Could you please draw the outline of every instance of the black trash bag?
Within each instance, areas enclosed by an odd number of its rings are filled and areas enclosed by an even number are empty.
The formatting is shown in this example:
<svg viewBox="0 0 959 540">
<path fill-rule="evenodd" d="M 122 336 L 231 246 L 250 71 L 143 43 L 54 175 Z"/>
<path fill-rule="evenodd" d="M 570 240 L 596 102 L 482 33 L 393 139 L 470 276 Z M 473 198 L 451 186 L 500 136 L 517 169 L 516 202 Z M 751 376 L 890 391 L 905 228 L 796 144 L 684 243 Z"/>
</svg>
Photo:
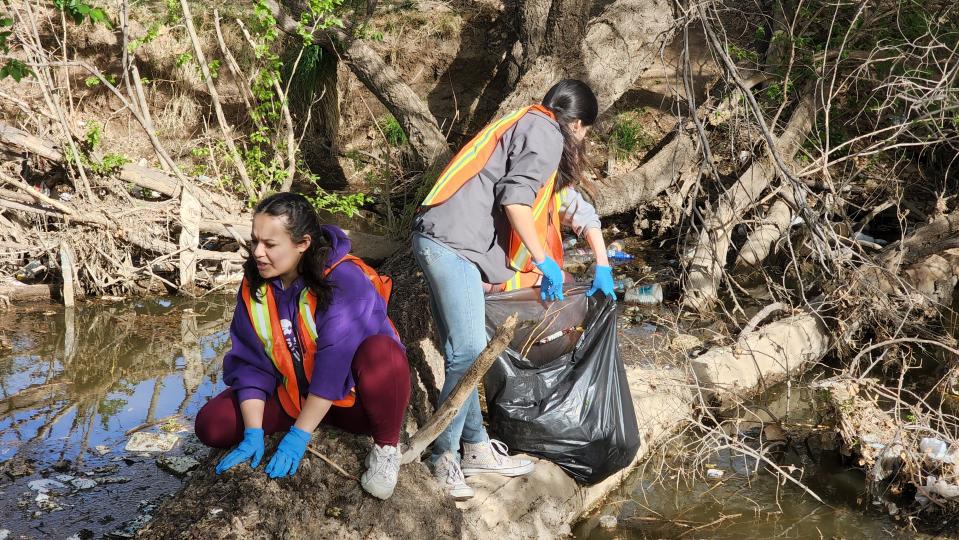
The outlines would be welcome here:
<svg viewBox="0 0 959 540">
<path fill-rule="evenodd" d="M 553 461 L 580 483 L 595 484 L 629 465 L 640 447 L 638 428 L 624 367 L 619 355 L 615 301 L 600 294 L 586 298 L 584 286 L 567 289 L 564 302 L 540 302 L 539 289 L 525 289 L 488 296 L 486 303 L 486 323 L 489 336 L 511 314 L 518 313 L 520 321 L 533 321 L 536 326 L 519 330 L 506 351 L 493 363 L 484 380 L 490 431 L 512 449 Z"/>
</svg>

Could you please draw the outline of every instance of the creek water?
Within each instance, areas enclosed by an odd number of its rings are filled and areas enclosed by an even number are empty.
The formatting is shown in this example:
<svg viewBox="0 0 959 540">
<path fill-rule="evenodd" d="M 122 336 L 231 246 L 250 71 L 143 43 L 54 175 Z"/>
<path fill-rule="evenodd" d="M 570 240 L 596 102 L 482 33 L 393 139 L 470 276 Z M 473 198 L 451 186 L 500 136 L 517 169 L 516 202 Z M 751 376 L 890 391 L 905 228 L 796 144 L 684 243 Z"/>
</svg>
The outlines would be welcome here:
<svg viewBox="0 0 959 540">
<path fill-rule="evenodd" d="M 795 484 L 783 480 L 762 463 L 734 449 L 708 450 L 703 459 L 691 466 L 689 462 L 681 462 L 669 447 L 634 472 L 622 486 L 608 497 L 606 504 L 580 523 L 574 530 L 576 538 L 593 540 L 620 539 L 689 538 L 732 539 L 761 538 L 807 539 L 834 538 L 848 539 L 917 538 L 917 534 L 908 532 L 888 514 L 895 499 L 869 490 L 864 473 L 842 458 L 833 439 L 831 428 L 818 424 L 813 391 L 802 380 L 788 389 L 783 385 L 762 396 L 760 404 L 733 430 L 746 446 L 755 448 L 762 424 L 776 418 L 788 429 L 787 439 L 769 458 L 798 478 L 823 501 L 818 501 Z M 696 432 L 681 436 L 671 448 L 682 446 L 688 450 L 702 441 Z M 721 478 L 706 478 L 708 468 L 721 471 Z M 608 527 L 610 520 L 606 516 L 616 516 L 616 527 Z"/>
<path fill-rule="evenodd" d="M 131 430 L 175 434 L 180 442 L 164 455 L 201 457 L 203 449 L 192 434 L 192 421 L 200 406 L 221 389 L 221 360 L 229 345 L 228 329 L 235 299 L 230 294 L 201 300 L 153 299 L 83 303 L 72 311 L 56 306 L 0 310 L 0 535 L 9 530 L 9 538 L 127 537 L 136 521 L 149 515 L 151 504 L 179 488 L 184 478 L 158 466 L 157 455 L 124 450 Z M 573 532 L 579 538 L 806 538 L 839 537 L 848 539 L 909 537 L 890 516 L 883 500 L 867 491 L 863 474 L 840 460 L 837 451 L 824 449 L 815 429 L 809 428 L 802 437 L 793 436 L 776 462 L 801 469 L 803 481 L 825 501 L 821 504 L 791 484 L 782 484 L 761 466 L 754 475 L 755 462 L 724 449 L 699 464 L 724 471 L 721 479 L 687 481 L 669 469 L 677 463 L 667 450 L 633 474 L 597 513 L 582 521 Z M 800 382 L 787 393 L 783 387 L 769 392 L 756 410 L 756 418 L 767 419 L 771 413 L 789 425 L 816 426 L 811 392 Z M 43 495 L 29 485 L 40 479 L 60 481 L 63 486 Z M 600 517 L 610 515 L 619 518 L 614 530 L 599 526 Z M 738 431 L 747 435 L 759 427 L 743 424 Z M 695 433 L 678 440 L 684 445 L 696 441 Z M 643 325 L 639 331 L 656 331 L 652 325 Z"/>
<path fill-rule="evenodd" d="M 157 454 L 124 451 L 130 429 L 159 434 L 172 433 L 180 440 L 165 456 L 188 456 L 204 451 L 192 433 L 192 420 L 200 406 L 221 388 L 221 360 L 229 345 L 228 330 L 234 304 L 233 296 L 221 295 L 204 300 L 152 299 L 82 303 L 72 310 L 51 306 L 0 310 L 0 466 L 0 537 L 7 530 L 10 538 L 99 538 L 109 534 L 127 538 L 132 521 L 149 514 L 151 502 L 178 489 L 183 477 L 158 467 Z M 35 489 L 42 478 L 60 483 L 45 494 Z"/>
</svg>

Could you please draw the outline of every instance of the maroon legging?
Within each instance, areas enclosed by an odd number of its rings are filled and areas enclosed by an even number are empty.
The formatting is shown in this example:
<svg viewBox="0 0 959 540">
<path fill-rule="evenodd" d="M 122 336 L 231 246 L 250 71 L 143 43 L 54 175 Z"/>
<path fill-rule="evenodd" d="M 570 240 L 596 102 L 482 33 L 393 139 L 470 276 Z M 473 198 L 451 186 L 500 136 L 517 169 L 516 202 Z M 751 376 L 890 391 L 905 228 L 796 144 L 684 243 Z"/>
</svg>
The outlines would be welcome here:
<svg viewBox="0 0 959 540">
<path fill-rule="evenodd" d="M 332 407 L 321 423 L 332 425 L 353 433 L 371 435 L 377 445 L 397 445 L 404 413 L 410 397 L 411 387 L 408 361 L 401 347 L 389 336 L 377 335 L 365 339 L 354 355 L 351 368 L 356 385 L 356 403 L 351 407 Z M 232 389 L 228 388 L 203 405 L 194 422 L 196 435 L 207 446 L 218 448 L 230 448 L 242 441 L 244 425 L 238 401 Z M 263 428 L 266 435 L 289 430 L 295 420 L 285 413 L 275 393 L 265 403 Z"/>
</svg>

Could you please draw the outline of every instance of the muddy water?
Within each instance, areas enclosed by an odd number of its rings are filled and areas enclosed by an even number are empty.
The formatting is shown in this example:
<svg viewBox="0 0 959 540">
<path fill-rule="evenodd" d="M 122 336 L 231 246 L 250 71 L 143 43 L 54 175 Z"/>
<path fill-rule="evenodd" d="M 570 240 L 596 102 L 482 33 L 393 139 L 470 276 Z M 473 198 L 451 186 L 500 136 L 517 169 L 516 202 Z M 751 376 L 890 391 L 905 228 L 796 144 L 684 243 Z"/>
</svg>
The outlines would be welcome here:
<svg viewBox="0 0 959 540">
<path fill-rule="evenodd" d="M 158 299 L 87 303 L 69 311 L 57 306 L 0 311 L 0 536 L 9 529 L 9 538 L 93 538 L 116 532 L 121 538 L 130 521 L 148 514 L 152 500 L 172 492 L 181 484 L 183 478 L 158 467 L 155 454 L 125 452 L 129 430 L 175 434 L 180 441 L 165 456 L 191 456 L 205 451 L 192 434 L 192 420 L 200 406 L 220 389 L 221 360 L 229 345 L 228 327 L 233 307 L 232 295 L 203 300 Z M 64 484 L 43 496 L 29 484 L 45 478 Z"/>
<path fill-rule="evenodd" d="M 788 391 L 784 386 L 770 393 L 750 419 L 768 422 L 774 416 L 783 421 L 790 434 L 779 452 L 770 454 L 779 465 L 794 472 L 824 502 L 819 502 L 792 483 L 785 483 L 752 458 L 728 449 L 706 452 L 703 461 L 681 464 L 668 450 L 636 471 L 618 491 L 611 494 L 606 505 L 577 526 L 575 536 L 582 539 L 708 538 L 713 539 L 778 538 L 806 539 L 833 538 L 849 539 L 916 538 L 915 534 L 908 533 L 888 514 L 894 499 L 868 490 L 864 474 L 840 456 L 828 428 L 817 423 L 812 392 L 802 382 Z M 754 447 L 762 425 L 745 421 L 732 430 L 743 443 Z M 677 440 L 680 445 L 694 445 L 702 441 L 694 433 Z M 601 524 L 602 516 L 616 516 L 616 527 L 608 528 Z M 722 471 L 721 478 L 704 478 L 707 469 Z M 698 478 L 690 479 L 690 470 L 698 470 Z"/>
</svg>

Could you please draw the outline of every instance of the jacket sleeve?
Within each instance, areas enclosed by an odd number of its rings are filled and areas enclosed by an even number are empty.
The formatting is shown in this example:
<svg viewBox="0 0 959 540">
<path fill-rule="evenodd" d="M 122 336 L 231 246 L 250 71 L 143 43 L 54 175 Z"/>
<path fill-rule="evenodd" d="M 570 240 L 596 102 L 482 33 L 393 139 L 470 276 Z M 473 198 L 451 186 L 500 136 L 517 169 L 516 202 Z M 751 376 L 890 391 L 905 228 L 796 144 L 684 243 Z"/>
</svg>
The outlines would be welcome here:
<svg viewBox="0 0 959 540">
<path fill-rule="evenodd" d="M 562 223 L 572 229 L 577 236 L 581 236 L 585 231 L 592 228 L 601 229 L 601 221 L 594 207 L 580 194 L 569 186 L 559 192 L 561 203 L 559 209 Z"/>
<path fill-rule="evenodd" d="M 519 204 L 532 206 L 539 191 L 559 165 L 563 147 L 562 133 L 547 119 L 531 114 L 527 114 L 517 122 L 514 128 L 505 153 L 507 161 L 506 174 L 496 183 L 494 194 L 501 205 Z"/>
<path fill-rule="evenodd" d="M 254 330 L 245 305 L 239 294 L 230 329 L 232 348 L 224 357 L 224 382 L 232 388 L 240 402 L 250 399 L 266 399 L 274 393 L 278 381 L 275 368 L 266 353 Z"/>
<path fill-rule="evenodd" d="M 313 395 L 333 401 L 345 398 L 349 393 L 354 383 L 351 368 L 355 353 L 366 337 L 378 333 L 381 321 L 375 309 L 379 297 L 367 278 L 357 266 L 350 264 L 342 264 L 335 269 L 331 275 L 334 287 L 333 300 L 325 311 L 317 314 L 317 336 L 313 370 L 309 391 Z"/>
</svg>

